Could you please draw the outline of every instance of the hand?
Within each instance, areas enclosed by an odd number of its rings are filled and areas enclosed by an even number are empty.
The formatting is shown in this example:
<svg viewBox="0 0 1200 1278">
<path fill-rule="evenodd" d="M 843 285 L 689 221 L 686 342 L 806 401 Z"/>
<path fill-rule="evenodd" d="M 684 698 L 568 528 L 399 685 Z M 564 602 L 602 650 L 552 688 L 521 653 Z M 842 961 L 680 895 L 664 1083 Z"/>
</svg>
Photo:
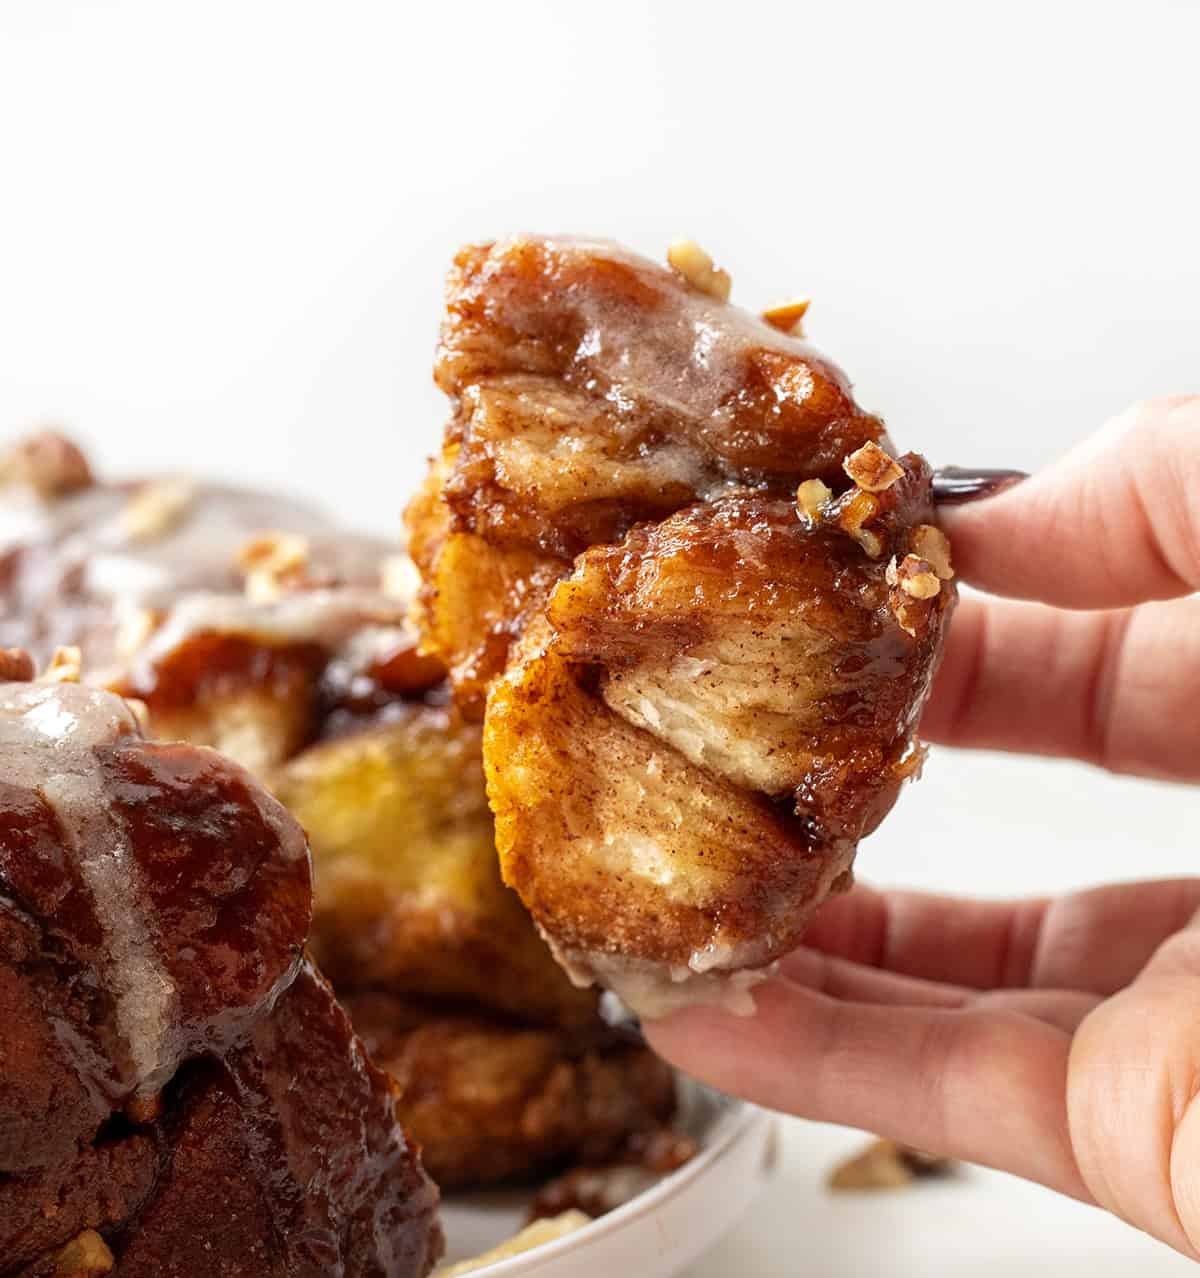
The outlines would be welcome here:
<svg viewBox="0 0 1200 1278">
<path fill-rule="evenodd" d="M 1196 1259 L 1200 1251 L 1200 879 L 1106 887 L 1053 900 L 978 902 L 859 887 L 823 907 L 804 943 L 756 993 L 757 1014 L 743 1019 L 713 1008 L 692 1008 L 644 1027 L 656 1050 L 695 1076 L 776 1109 L 872 1130 L 916 1147 L 997 1167 L 1107 1208 Z M 1200 397 L 1158 401 L 1137 407 L 1047 472 L 981 504 L 946 512 L 958 576 L 986 590 L 1035 603 L 971 595 L 962 598 L 922 733 L 947 743 L 1072 756 L 1118 771 L 1194 782 L 1200 778 L 1200 434 Z"/>
</svg>

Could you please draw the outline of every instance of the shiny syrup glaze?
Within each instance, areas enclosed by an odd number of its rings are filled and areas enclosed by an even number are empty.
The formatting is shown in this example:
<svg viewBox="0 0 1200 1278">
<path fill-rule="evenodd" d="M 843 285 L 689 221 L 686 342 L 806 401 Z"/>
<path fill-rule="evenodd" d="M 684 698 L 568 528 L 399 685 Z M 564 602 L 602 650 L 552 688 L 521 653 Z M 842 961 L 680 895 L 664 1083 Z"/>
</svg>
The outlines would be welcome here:
<svg viewBox="0 0 1200 1278">
<path fill-rule="evenodd" d="M 16 1273 L 29 1259 L 28 1207 L 41 1196 L 62 1206 L 62 1228 L 101 1224 L 123 1275 L 181 1272 L 209 1257 L 205 1231 L 220 1230 L 245 1250 L 253 1241 L 213 1210 L 224 1192 L 219 1179 L 177 1187 L 190 1159 L 211 1161 L 203 1135 L 183 1143 L 191 1106 L 226 1114 L 212 1140 L 239 1153 L 220 1173 L 249 1185 L 271 1247 L 251 1266 L 221 1273 L 423 1275 L 436 1257 L 435 1194 L 393 1121 L 391 1084 L 370 1065 L 326 985 L 301 956 L 312 908 L 308 849 L 299 826 L 242 769 L 208 750 L 146 742 L 124 701 L 80 685 L 0 684 L 0 1004 L 10 1028 L 0 1089 L 0 1209 L 0 1274 Z M 101 1153 L 112 1161 L 113 1188 L 84 1180 L 81 1167 Z"/>
<path fill-rule="evenodd" d="M 352 721 L 378 714 L 397 701 L 425 698 L 444 676 L 438 662 L 417 656 L 415 637 L 407 627 L 408 595 L 383 579 L 397 556 L 395 545 L 345 528 L 306 503 L 264 493 L 181 480 L 104 483 L 95 479 L 77 449 L 71 484 L 9 485 L 0 502 L 0 643 L 29 647 L 43 662 L 59 644 L 81 646 L 86 678 L 173 715 L 252 688 L 284 704 L 304 707 L 308 720 L 300 741 L 318 738 Z M 251 539 L 274 530 L 304 539 L 306 555 L 299 577 L 272 599 L 250 597 L 238 554 Z M 181 488 L 186 498 L 161 526 L 129 527 L 130 512 L 157 488 Z M 26 442 L 61 452 L 74 447 L 55 436 Z"/>
<path fill-rule="evenodd" d="M 858 408 L 845 375 L 812 346 L 686 285 L 677 275 L 610 242 L 523 236 L 462 249 L 451 270 L 434 378 L 452 400 L 443 453 L 407 513 L 413 556 L 421 572 L 424 638 L 451 668 L 461 706 L 479 718 L 487 685 L 503 668 L 511 644 L 541 607 L 555 581 L 570 572 L 573 558 L 591 545 L 617 543 L 633 526 L 742 488 L 787 500 L 802 480 L 820 475 L 838 492 L 847 486 L 841 459 L 865 442 L 886 440 L 882 421 Z M 446 602 L 463 579 L 478 605 L 472 612 Z"/>
</svg>

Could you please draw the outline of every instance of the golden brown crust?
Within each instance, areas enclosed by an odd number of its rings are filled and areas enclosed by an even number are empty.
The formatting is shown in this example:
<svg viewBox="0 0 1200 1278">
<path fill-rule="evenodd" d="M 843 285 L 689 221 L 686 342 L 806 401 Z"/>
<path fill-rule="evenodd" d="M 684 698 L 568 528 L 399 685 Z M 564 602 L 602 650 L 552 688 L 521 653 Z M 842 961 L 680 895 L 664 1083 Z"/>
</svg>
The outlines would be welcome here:
<svg viewBox="0 0 1200 1278">
<path fill-rule="evenodd" d="M 914 734 L 954 596 L 945 546 L 933 534 L 929 468 L 918 456 L 895 457 L 879 420 L 857 408 L 843 374 L 795 337 L 725 304 L 712 271 L 662 270 L 611 245 L 521 238 L 462 250 L 451 273 L 436 378 L 453 402 L 444 450 L 408 517 L 424 588 L 418 617 L 426 646 L 446 657 L 461 705 L 473 714 L 487 688 L 484 753 L 503 871 L 557 950 L 581 978 L 600 971 L 695 973 L 763 964 L 796 943 L 813 908 L 847 882 L 857 841 L 876 826 L 921 758 Z"/>
<path fill-rule="evenodd" d="M 397 1110 L 402 1122 L 421 1147 L 423 1164 L 443 1189 L 483 1185 L 530 1175 L 573 1161 L 600 1162 L 618 1155 L 666 1120 L 674 1109 L 674 1084 L 670 1069 L 645 1047 L 621 1041 L 601 1028 L 570 1031 L 515 1028 L 473 1015 L 428 1010 L 388 996 L 367 994 L 349 996 L 346 1006 L 374 1059 L 395 1078 L 399 1091 Z"/>
</svg>

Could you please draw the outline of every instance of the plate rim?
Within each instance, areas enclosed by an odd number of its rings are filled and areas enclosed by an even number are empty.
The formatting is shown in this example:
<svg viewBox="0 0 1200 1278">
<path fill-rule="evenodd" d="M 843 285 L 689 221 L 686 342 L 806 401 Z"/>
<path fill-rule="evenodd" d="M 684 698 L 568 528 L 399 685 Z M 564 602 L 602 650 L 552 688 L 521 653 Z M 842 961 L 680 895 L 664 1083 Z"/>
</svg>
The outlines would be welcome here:
<svg viewBox="0 0 1200 1278">
<path fill-rule="evenodd" d="M 705 1085 L 688 1080 L 705 1092 L 723 1098 L 723 1111 L 715 1122 L 713 1140 L 687 1162 L 629 1201 L 567 1234 L 526 1251 L 479 1268 L 478 1273 L 487 1278 L 497 1278 L 529 1272 L 531 1262 L 540 1267 L 584 1243 L 590 1243 L 617 1229 L 674 1197 L 722 1157 L 737 1142 L 758 1126 L 775 1124 L 775 1115 L 749 1102 L 727 1095 Z"/>
</svg>

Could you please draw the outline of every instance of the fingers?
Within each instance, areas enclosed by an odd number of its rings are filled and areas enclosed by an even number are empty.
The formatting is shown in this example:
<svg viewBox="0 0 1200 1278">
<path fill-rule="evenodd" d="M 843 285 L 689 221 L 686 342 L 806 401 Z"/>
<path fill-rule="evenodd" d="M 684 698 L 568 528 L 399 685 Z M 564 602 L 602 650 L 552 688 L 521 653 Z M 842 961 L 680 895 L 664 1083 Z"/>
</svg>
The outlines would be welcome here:
<svg viewBox="0 0 1200 1278">
<path fill-rule="evenodd" d="M 1087 443 L 1039 475 L 985 502 L 942 511 L 943 523 L 951 538 L 956 571 L 966 580 L 990 592 L 1072 608 L 1122 608 L 1145 601 L 1177 597 L 1200 589 L 1200 510 L 1193 496 L 1200 488 L 1200 396 L 1151 401 L 1134 407 Z"/>
<path fill-rule="evenodd" d="M 848 893 L 830 897 L 816 914 L 805 935 L 804 946 L 861 964 L 926 981 L 951 982 L 967 989 L 1024 988 L 1030 980 L 1047 901 L 980 901 L 907 891 L 879 891 L 860 884 Z"/>
<path fill-rule="evenodd" d="M 1098 1002 L 1098 995 L 1067 989 L 972 990 L 967 987 L 899 975 L 869 967 L 804 947 L 783 959 L 780 978 L 800 987 L 843 1001 L 909 1007 L 931 1007 L 1013 1012 L 1032 1017 L 1071 1033 Z"/>
<path fill-rule="evenodd" d="M 805 948 L 897 975 L 965 990 L 1026 989 L 1068 989 L 1099 995 L 1114 993 L 1134 979 L 1161 947 L 1200 910 L 1200 879 L 1179 879 L 1105 886 L 1051 900 L 978 901 L 911 892 L 881 892 L 861 885 L 846 894 L 830 898 L 818 912 L 805 937 Z M 798 955 L 783 959 L 783 972 L 793 974 L 790 964 L 812 962 Z M 797 966 L 793 973 L 803 981 L 805 972 Z"/>
<path fill-rule="evenodd" d="M 805 1117 L 862 1127 L 917 1147 L 1003 1169 L 1084 1199 L 1088 1196 L 1075 1165 L 1068 1138 L 1065 1087 L 1070 1036 L 1050 1024 L 1009 1011 L 893 1006 L 841 1001 L 785 981 L 769 981 L 756 990 L 757 1014 L 744 1019 L 710 1007 L 691 1008 L 643 1028 L 655 1049 L 688 1072 L 716 1086 L 768 1106 Z"/>
<path fill-rule="evenodd" d="M 1200 780 L 1200 596 L 1118 612 L 1079 613 L 964 594 L 958 604 L 942 665 L 921 724 L 923 736 L 949 744 L 1075 757 L 1116 771 L 1177 780 Z"/>
</svg>

